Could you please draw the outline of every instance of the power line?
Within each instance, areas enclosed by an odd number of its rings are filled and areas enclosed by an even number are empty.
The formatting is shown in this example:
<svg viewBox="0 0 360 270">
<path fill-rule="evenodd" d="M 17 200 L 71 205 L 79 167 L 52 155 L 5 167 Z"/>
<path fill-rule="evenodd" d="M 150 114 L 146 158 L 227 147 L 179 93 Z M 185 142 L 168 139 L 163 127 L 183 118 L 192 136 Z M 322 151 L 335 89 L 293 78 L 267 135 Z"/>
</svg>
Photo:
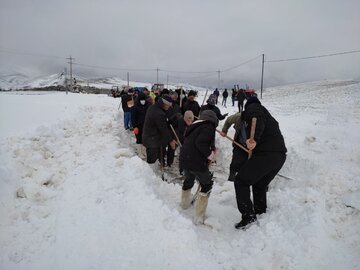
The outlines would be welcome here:
<svg viewBox="0 0 360 270">
<path fill-rule="evenodd" d="M 255 60 L 262 56 L 263 55 L 259 55 L 242 63 L 232 67 L 226 69 L 221 71 L 222 72 L 227 72 L 231 70 L 235 69 L 239 67 Z"/>
<path fill-rule="evenodd" d="M 171 73 L 213 73 L 217 71 L 178 71 L 170 70 L 162 69 L 158 69 L 161 71 Z"/>
<path fill-rule="evenodd" d="M 99 66 L 95 65 L 83 64 L 74 62 L 73 64 L 78 66 L 82 66 L 92 68 L 104 69 L 117 70 L 128 71 L 132 71 L 137 72 L 135 71 L 143 72 L 151 71 L 155 71 L 159 70 L 155 68 L 153 69 L 139 69 L 127 68 L 111 67 Z"/>
<path fill-rule="evenodd" d="M 355 51 L 351 51 L 336 53 L 328 54 L 312 56 L 296 58 L 283 59 L 277 60 L 269 60 L 264 62 L 268 62 L 273 63 L 276 62 L 280 62 L 295 61 L 307 59 L 319 58 L 326 57 L 334 56 L 338 55 L 351 54 L 356 53 L 360 53 L 360 50 L 353 50 Z"/>
</svg>

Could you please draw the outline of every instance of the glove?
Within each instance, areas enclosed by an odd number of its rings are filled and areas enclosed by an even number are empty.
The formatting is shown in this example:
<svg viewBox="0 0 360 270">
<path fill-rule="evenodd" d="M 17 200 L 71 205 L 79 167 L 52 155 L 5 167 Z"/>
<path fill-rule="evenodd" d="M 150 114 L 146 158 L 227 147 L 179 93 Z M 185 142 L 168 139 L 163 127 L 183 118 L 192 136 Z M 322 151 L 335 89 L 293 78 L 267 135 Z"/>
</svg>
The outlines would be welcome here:
<svg viewBox="0 0 360 270">
<path fill-rule="evenodd" d="M 138 135 L 139 131 L 139 130 L 136 126 L 133 131 L 135 135 Z"/>
<path fill-rule="evenodd" d="M 215 151 L 211 151 L 211 153 L 207 158 L 208 160 L 213 161 L 217 158 L 216 157 Z"/>
<path fill-rule="evenodd" d="M 227 113 L 222 116 L 226 117 L 228 116 L 228 113 Z"/>
</svg>

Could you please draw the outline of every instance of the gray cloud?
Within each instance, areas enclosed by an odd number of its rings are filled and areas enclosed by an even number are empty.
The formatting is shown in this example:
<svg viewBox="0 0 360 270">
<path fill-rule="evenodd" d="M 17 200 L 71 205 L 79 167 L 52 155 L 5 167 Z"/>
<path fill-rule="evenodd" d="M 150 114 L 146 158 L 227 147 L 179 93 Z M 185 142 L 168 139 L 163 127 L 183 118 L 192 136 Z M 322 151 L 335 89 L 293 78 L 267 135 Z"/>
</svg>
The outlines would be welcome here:
<svg viewBox="0 0 360 270">
<path fill-rule="evenodd" d="M 224 70 L 264 53 L 268 60 L 332 53 L 360 49 L 360 18 L 358 14 L 360 7 L 360 1 L 356 0 L 341 1 L 331 0 L 303 1 L 267 0 L 243 1 L 198 1 L 164 0 L 154 1 L 76 0 L 51 1 L 39 0 L 32 1 L 0 0 L 0 29 L 1 49 L 39 54 L 67 57 L 71 54 L 79 63 L 111 67 L 119 67 L 135 69 L 156 69 L 184 71 L 209 71 Z M 360 78 L 360 53 L 312 60 L 283 63 L 265 63 L 265 85 L 269 85 L 320 79 L 349 78 Z M 20 68 L 38 74 L 48 74 L 62 71 L 67 65 L 65 59 L 19 55 L 0 52 L 1 70 Z M 228 72 L 221 74 L 222 84 L 229 87 L 235 83 L 242 85 L 248 83 L 255 87 L 259 86 L 261 72 L 261 57 L 255 61 Z M 160 80 L 165 82 L 167 74 L 171 82 L 183 81 L 208 86 L 217 86 L 217 72 L 201 78 L 202 74 L 192 74 L 160 72 Z M 126 71 L 98 69 L 74 66 L 74 72 L 86 76 L 118 76 L 126 79 Z M 156 71 L 149 72 L 130 72 L 131 79 L 141 81 L 156 81 Z"/>
</svg>

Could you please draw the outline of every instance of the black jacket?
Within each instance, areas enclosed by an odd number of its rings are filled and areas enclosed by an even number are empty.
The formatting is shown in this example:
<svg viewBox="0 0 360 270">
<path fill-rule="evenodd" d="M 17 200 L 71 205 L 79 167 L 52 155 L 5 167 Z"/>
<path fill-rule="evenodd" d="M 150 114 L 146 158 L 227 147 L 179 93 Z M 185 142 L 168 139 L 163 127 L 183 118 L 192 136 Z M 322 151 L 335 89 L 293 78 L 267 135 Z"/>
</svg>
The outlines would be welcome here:
<svg viewBox="0 0 360 270">
<path fill-rule="evenodd" d="M 242 91 L 244 90 L 239 90 L 237 94 L 237 97 L 238 101 L 243 102 L 245 100 L 246 96 L 244 92 Z"/>
<path fill-rule="evenodd" d="M 142 141 L 144 146 L 148 148 L 155 148 L 163 146 L 164 148 L 172 139 L 171 133 L 168 128 L 166 111 L 162 107 L 163 103 L 161 98 L 155 104 L 150 106 L 147 111 L 144 124 L 143 129 Z"/>
<path fill-rule="evenodd" d="M 255 133 L 254 138 L 257 144 L 252 153 L 265 152 L 287 152 L 285 144 L 284 139 L 281 133 L 278 122 L 273 118 L 266 108 L 259 103 L 253 103 L 249 104 L 246 104 L 245 109 L 241 116 L 242 121 L 246 122 L 246 128 L 247 138 L 249 138 L 250 134 L 252 118 L 255 117 L 257 118 Z"/>
<path fill-rule="evenodd" d="M 182 145 L 184 142 L 184 138 L 185 132 L 187 128 L 187 124 L 185 122 L 183 117 L 181 113 L 177 113 L 169 117 L 169 122 L 173 127 L 180 142 Z M 176 141 L 176 138 L 174 134 L 172 134 L 173 137 Z"/>
<path fill-rule="evenodd" d="M 200 113 L 201 112 L 207 110 L 212 110 L 216 114 L 218 119 L 221 120 L 225 119 L 226 116 L 222 115 L 219 108 L 218 107 L 214 105 L 207 104 L 202 106 L 201 107 Z"/>
<path fill-rule="evenodd" d="M 181 148 L 179 162 L 180 160 L 180 168 L 186 169 L 194 171 L 203 171 L 207 169 L 208 163 L 207 157 L 211 154 L 211 145 L 215 138 L 215 125 L 209 121 L 198 120 L 188 127 L 185 135 L 183 147 Z"/>
<path fill-rule="evenodd" d="M 223 94 L 222 94 L 224 98 L 227 98 L 228 96 L 228 91 L 226 90 L 224 90 Z"/>
<path fill-rule="evenodd" d="M 125 93 L 121 96 L 122 108 L 124 112 L 130 112 L 131 110 L 132 105 L 133 107 L 133 96 L 126 93 Z"/>
<path fill-rule="evenodd" d="M 146 101 L 144 105 L 143 106 L 140 102 L 140 100 L 137 100 L 135 105 L 131 108 L 131 116 L 132 126 L 135 128 L 142 128 L 145 121 L 146 112 L 150 105 L 149 101 Z"/>
<path fill-rule="evenodd" d="M 191 110 L 193 112 L 194 116 L 198 117 L 200 112 L 200 107 L 197 101 L 194 100 L 194 101 L 187 100 L 183 106 L 184 107 L 182 109 L 184 114 L 187 110 Z"/>
</svg>

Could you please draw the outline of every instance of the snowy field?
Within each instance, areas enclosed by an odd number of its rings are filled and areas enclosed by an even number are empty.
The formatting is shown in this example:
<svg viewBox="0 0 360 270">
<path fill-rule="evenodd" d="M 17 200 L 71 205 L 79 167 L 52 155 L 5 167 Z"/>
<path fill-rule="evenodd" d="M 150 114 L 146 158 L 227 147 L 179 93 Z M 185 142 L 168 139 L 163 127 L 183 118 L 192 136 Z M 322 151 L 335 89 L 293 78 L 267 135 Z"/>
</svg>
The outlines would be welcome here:
<svg viewBox="0 0 360 270">
<path fill-rule="evenodd" d="M 134 153 L 135 136 L 123 129 L 123 113 L 118 108 L 120 100 L 103 95 L 21 92 L 0 93 L 0 269 L 85 269 L 336 269 L 360 269 L 360 83 L 346 81 L 323 81 L 265 89 L 262 102 L 279 122 L 288 148 L 288 158 L 279 176 L 271 183 L 268 195 L 268 213 L 259 217 L 259 224 L 251 226 L 247 231 L 235 230 L 234 223 L 240 220 L 232 183 L 226 181 L 232 153 L 231 142 L 217 134 L 216 143 L 218 149 L 217 164 L 211 168 L 215 173 L 216 179 L 207 210 L 206 226 L 193 224 L 194 208 L 183 210 L 179 207 L 181 189 L 180 185 L 163 182 L 156 171 Z M 220 106 L 222 113 L 236 111 L 228 98 L 228 108 Z M 202 104 L 204 92 L 196 99 Z M 233 136 L 232 128 L 228 135 Z"/>
</svg>

